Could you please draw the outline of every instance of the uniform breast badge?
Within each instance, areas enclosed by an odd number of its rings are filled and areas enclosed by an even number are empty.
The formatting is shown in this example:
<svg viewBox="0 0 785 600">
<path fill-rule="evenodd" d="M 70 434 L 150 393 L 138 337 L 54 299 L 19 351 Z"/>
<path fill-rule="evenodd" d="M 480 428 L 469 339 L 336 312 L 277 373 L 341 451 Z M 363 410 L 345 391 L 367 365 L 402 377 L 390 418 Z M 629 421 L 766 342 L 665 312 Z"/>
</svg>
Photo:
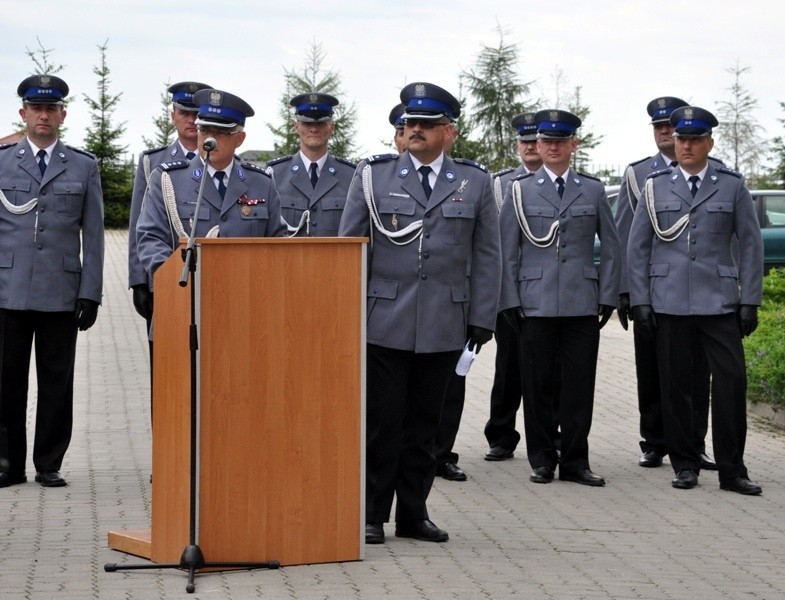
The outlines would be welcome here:
<svg viewBox="0 0 785 600">
<path fill-rule="evenodd" d="M 467 186 L 468 186 L 469 180 L 467 179 L 463 179 L 457 191 L 460 193 L 464 192 Z"/>
<path fill-rule="evenodd" d="M 255 198 L 257 199 L 248 198 L 246 194 L 243 194 L 238 200 L 237 202 L 240 207 L 240 211 L 243 216 L 250 216 L 252 213 L 252 209 L 251 207 L 259 204 L 263 204 L 267 201 L 262 198 Z"/>
</svg>

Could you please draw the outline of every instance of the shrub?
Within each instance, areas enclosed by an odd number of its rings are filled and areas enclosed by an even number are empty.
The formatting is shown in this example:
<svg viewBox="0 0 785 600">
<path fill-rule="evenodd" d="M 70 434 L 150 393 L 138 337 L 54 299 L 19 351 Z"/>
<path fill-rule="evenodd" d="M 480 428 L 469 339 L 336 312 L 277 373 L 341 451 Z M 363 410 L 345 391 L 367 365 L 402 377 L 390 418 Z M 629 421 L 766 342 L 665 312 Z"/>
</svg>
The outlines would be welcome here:
<svg viewBox="0 0 785 600">
<path fill-rule="evenodd" d="M 785 408 L 785 336 L 782 331 L 785 320 L 785 269 L 772 269 L 764 280 L 763 304 L 759 312 L 759 326 L 752 335 L 744 339 L 748 384 L 747 399 L 752 402 L 762 402 Z"/>
<path fill-rule="evenodd" d="M 105 202 L 104 207 L 104 224 L 106 229 L 119 229 L 128 228 L 130 215 L 130 204 L 126 202 Z"/>
</svg>

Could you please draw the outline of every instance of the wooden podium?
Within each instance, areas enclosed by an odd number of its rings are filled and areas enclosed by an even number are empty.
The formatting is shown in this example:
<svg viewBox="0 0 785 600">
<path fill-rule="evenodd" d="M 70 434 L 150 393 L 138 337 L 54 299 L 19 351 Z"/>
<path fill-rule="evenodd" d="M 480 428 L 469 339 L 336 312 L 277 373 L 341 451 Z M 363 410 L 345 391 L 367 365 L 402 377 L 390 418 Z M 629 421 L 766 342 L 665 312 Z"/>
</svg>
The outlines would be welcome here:
<svg viewBox="0 0 785 600">
<path fill-rule="evenodd" d="M 196 311 L 199 340 L 198 361 L 197 541 L 207 562 L 251 562 L 276 560 L 285 565 L 361 560 L 364 554 L 364 408 L 365 238 L 220 238 L 197 240 Z M 190 370 L 189 330 L 191 305 L 189 288 L 178 286 L 184 261 L 179 250 L 155 274 L 152 529 L 109 532 L 109 547 L 160 562 L 177 562 L 189 542 Z"/>
</svg>

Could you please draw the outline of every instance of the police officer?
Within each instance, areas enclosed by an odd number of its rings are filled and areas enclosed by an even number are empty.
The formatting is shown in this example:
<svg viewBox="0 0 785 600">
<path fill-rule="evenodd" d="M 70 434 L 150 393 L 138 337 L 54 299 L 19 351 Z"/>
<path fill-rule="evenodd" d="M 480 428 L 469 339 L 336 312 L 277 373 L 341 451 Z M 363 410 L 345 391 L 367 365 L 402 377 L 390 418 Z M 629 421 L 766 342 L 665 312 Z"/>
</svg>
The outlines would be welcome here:
<svg viewBox="0 0 785 600">
<path fill-rule="evenodd" d="M 532 483 L 552 482 L 558 460 L 560 479 L 590 486 L 603 486 L 606 480 L 591 471 L 588 458 L 588 436 L 592 420 L 593 400 L 600 329 L 611 315 L 618 296 L 619 244 L 611 210 L 601 181 L 570 169 L 570 160 L 578 145 L 575 134 L 582 121 L 574 114 L 559 110 L 542 110 L 534 115 L 538 125 L 537 147 L 544 165 L 533 174 L 517 176 L 508 187 L 500 218 L 504 271 L 500 307 L 513 326 L 519 328 L 525 435 Z M 556 420 L 551 388 L 555 363 L 559 360 L 561 379 L 558 420 L 561 428 L 561 459 L 557 458 L 553 427 Z M 598 272 L 593 259 L 593 246 L 595 233 L 602 240 L 601 263 Z"/>
<path fill-rule="evenodd" d="M 198 108 L 193 102 L 193 94 L 200 89 L 211 89 L 209 85 L 197 82 L 185 81 L 170 85 L 167 90 L 172 96 L 171 120 L 177 132 L 177 139 L 168 146 L 163 146 L 146 150 L 140 156 L 135 175 L 131 203 L 129 226 L 128 252 L 129 286 L 133 291 L 133 302 L 137 313 L 145 319 L 149 330 L 152 318 L 153 305 L 152 282 L 140 261 L 137 252 L 136 226 L 139 216 L 145 191 L 152 171 L 163 162 L 184 159 L 189 160 L 197 154 L 197 131 L 195 122 Z"/>
<path fill-rule="evenodd" d="M 431 83 L 415 82 L 402 89 L 407 152 L 369 159 L 353 179 L 340 228 L 340 236 L 371 236 L 367 291 L 367 410 L 366 543 L 384 542 L 383 523 L 389 520 L 393 499 L 396 494 L 396 536 L 438 542 L 447 541 L 448 533 L 430 522 L 426 504 L 435 473 L 433 446 L 445 390 L 466 341 L 479 347 L 491 338 L 496 315 L 500 273 L 498 222 L 489 174 L 474 163 L 457 161 L 444 154 L 444 143 L 451 134 L 448 129 L 460 113 L 460 104 L 449 92 Z"/>
<path fill-rule="evenodd" d="M 273 170 L 277 188 L 281 198 L 282 213 L 291 236 L 336 236 L 349 187 L 356 165 L 350 161 L 333 155 L 328 152 L 329 141 L 335 130 L 333 118 L 334 107 L 339 104 L 338 99 L 328 94 L 314 92 L 297 95 L 289 101 L 295 112 L 294 129 L 300 139 L 300 151 L 296 154 L 275 159 L 266 163 Z"/>
<path fill-rule="evenodd" d="M 495 372 L 490 398 L 490 416 L 483 431 L 490 447 L 484 458 L 489 461 L 502 461 L 513 457 L 515 449 L 521 437 L 515 428 L 516 414 L 521 404 L 522 393 L 518 351 L 518 332 L 512 329 L 507 320 L 500 315 L 497 319 L 495 334 L 496 344 Z M 542 166 L 542 161 L 537 150 L 537 124 L 533 111 L 516 115 L 510 122 L 517 133 L 517 149 L 522 163 L 516 168 L 507 168 L 494 174 L 494 191 L 499 209 L 503 203 L 504 191 L 511 180 L 521 175 L 534 172 Z"/>
<path fill-rule="evenodd" d="M 26 78 L 16 89 L 23 102 L 19 113 L 26 127 L 26 137 L 21 142 L 0 147 L 0 299 L 0 355 L 3 369 L 0 378 L 0 488 L 25 482 L 27 401 L 29 366 L 33 340 L 35 344 L 38 396 L 33 461 L 36 470 L 35 481 L 46 487 L 66 486 L 66 481 L 59 472 L 72 435 L 73 379 L 77 333 L 93 326 L 101 299 L 104 250 L 103 201 L 98 164 L 92 155 L 59 142 L 59 129 L 66 117 L 64 101 L 70 91 L 65 81 L 53 75 L 36 75 Z"/>
<path fill-rule="evenodd" d="M 217 89 L 202 89 L 194 94 L 193 101 L 199 107 L 196 121 L 199 153 L 193 159 L 164 162 L 152 172 L 137 225 L 138 256 L 150 278 L 195 226 L 197 237 L 276 237 L 286 235 L 280 216 L 280 201 L 271 175 L 252 163 L 242 162 L 235 158 L 235 152 L 245 139 L 244 125 L 247 118 L 255 115 L 252 107 L 238 96 Z M 199 187 L 204 170 L 205 182 L 199 214 L 195 215 Z M 209 142 L 215 142 L 215 148 L 209 154 L 209 163 L 205 165 Z"/>
<path fill-rule="evenodd" d="M 648 174 L 676 164 L 674 130 L 669 118 L 674 109 L 687 105 L 686 101 L 675 97 L 665 96 L 654 99 L 647 105 L 658 153 L 630 164 L 626 169 L 619 192 L 615 217 L 622 248 L 622 272 L 620 282 L 619 317 L 621 325 L 627 330 L 629 311 L 629 292 L 627 280 L 626 252 L 630 229 L 640 196 L 640 189 Z M 639 460 L 640 467 L 660 467 L 667 452 L 663 427 L 656 348 L 653 340 L 642 334 L 639 327 L 633 326 L 638 398 L 642 454 Z M 709 406 L 709 385 L 710 375 L 706 358 L 702 348 L 697 342 L 692 354 L 693 373 L 692 380 L 692 397 L 694 433 L 694 442 L 699 451 L 702 469 L 716 470 L 716 464 L 705 452 L 705 438 L 708 428 Z"/>
<path fill-rule="evenodd" d="M 405 108 L 403 104 L 397 104 L 391 111 L 388 118 L 391 125 L 394 127 L 395 131 L 393 143 L 398 153 L 403 152 L 406 148 L 404 133 L 404 124 L 403 115 L 405 111 Z"/>
<path fill-rule="evenodd" d="M 634 214 L 627 255 L 630 298 L 635 324 L 656 341 L 666 445 L 674 472 L 673 487 L 687 490 L 696 486 L 702 463 L 693 441 L 691 394 L 691 355 L 694 338 L 698 338 L 705 351 L 712 375 L 711 391 L 713 442 L 721 489 L 749 495 L 761 494 L 761 487 L 750 480 L 743 459 L 746 436 L 746 372 L 742 337 L 751 334 L 757 326 L 757 310 L 762 298 L 763 254 L 760 230 L 752 199 L 741 175 L 724 167 L 716 167 L 707 159 L 713 146 L 712 130 L 718 123 L 714 115 L 699 107 L 687 106 L 674 109 L 669 120 L 674 127 L 677 167 L 669 167 L 648 176 L 641 196 L 642 208 Z M 735 235 L 738 239 L 738 267 L 732 248 Z"/>
</svg>

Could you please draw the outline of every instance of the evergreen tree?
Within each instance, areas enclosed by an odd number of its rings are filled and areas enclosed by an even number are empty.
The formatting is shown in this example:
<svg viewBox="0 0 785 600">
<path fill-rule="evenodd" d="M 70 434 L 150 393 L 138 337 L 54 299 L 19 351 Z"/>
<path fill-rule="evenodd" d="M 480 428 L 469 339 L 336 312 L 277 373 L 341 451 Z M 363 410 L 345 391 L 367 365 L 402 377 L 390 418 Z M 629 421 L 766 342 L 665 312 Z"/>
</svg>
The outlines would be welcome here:
<svg viewBox="0 0 785 600">
<path fill-rule="evenodd" d="M 751 187 L 756 187 L 762 160 L 767 150 L 766 143 L 761 137 L 762 128 L 753 115 L 758 105 L 758 101 L 744 86 L 741 80 L 743 75 L 751 69 L 747 67 L 740 67 L 738 61 L 735 66 L 725 70 L 733 76 L 733 84 L 727 89 L 730 93 L 730 99 L 719 103 L 717 116 L 720 125 L 716 128 L 718 142 L 714 148 L 714 152 L 725 161 L 728 166 L 745 174 Z"/>
<path fill-rule="evenodd" d="M 87 130 L 85 138 L 85 148 L 96 156 L 99 165 L 105 208 L 105 222 L 107 226 L 120 227 L 128 225 L 133 179 L 133 161 L 124 161 L 122 156 L 127 148 L 118 144 L 125 130 L 125 123 L 115 125 L 112 121 L 112 116 L 123 93 L 111 94 L 109 90 L 110 81 L 109 77 L 110 71 L 106 59 L 108 40 L 98 47 L 101 54 L 100 65 L 93 68 L 93 72 L 98 78 L 98 93 L 95 99 L 82 94 L 91 112 L 91 125 Z"/>
<path fill-rule="evenodd" d="M 582 86 L 576 86 L 569 101 L 567 110 L 578 116 L 581 120 L 582 124 L 578 131 L 577 139 L 579 143 L 576 153 L 573 155 L 572 166 L 576 171 L 587 172 L 589 163 L 589 151 L 599 145 L 603 136 L 596 136 L 586 124 L 591 111 L 589 107 L 583 104 L 582 99 Z"/>
<path fill-rule="evenodd" d="M 474 67 L 461 73 L 461 80 L 465 83 L 471 106 L 471 114 L 466 116 L 467 134 L 476 134 L 481 149 L 484 163 L 490 170 L 495 171 L 503 167 L 518 164 L 520 159 L 516 151 L 515 141 L 516 135 L 511 126 L 511 119 L 517 114 L 531 109 L 534 104 L 525 100 L 529 92 L 530 83 L 521 83 L 518 76 L 518 45 L 505 43 L 504 32 L 501 27 L 497 27 L 499 34 L 499 43 L 496 47 L 483 46 L 477 57 Z M 470 146 L 469 140 L 464 140 L 464 145 Z"/>
<path fill-rule="evenodd" d="M 785 137 L 781 136 L 776 136 L 771 143 L 771 154 L 775 164 L 769 176 L 769 185 L 776 187 L 785 189 Z M 779 101 L 780 109 L 785 112 L 785 102 Z M 785 119 L 777 119 L 781 125 L 785 126 Z"/>
<path fill-rule="evenodd" d="M 155 130 L 155 134 L 153 138 L 149 139 L 143 136 L 142 140 L 145 148 L 154 148 L 171 144 L 176 135 L 176 128 L 171 118 L 172 107 L 172 103 L 168 89 L 170 83 L 166 82 L 160 96 L 160 111 L 152 120 Z"/>
<path fill-rule="evenodd" d="M 321 44 L 313 40 L 306 56 L 305 64 L 301 71 L 284 69 L 285 88 L 280 98 L 279 112 L 279 122 L 277 126 L 267 123 L 268 128 L 276 138 L 274 145 L 276 155 L 293 154 L 299 150 L 299 138 L 293 128 L 294 115 L 293 110 L 289 103 L 291 98 L 302 93 L 317 92 L 331 94 L 339 100 L 339 105 L 335 107 L 333 117 L 336 129 L 329 142 L 329 152 L 337 156 L 348 158 L 356 157 L 358 151 L 354 142 L 356 138 L 356 106 L 354 102 L 347 103 L 341 84 L 341 78 L 338 71 L 325 69 L 323 65 L 325 58 L 325 53 Z"/>
</svg>

